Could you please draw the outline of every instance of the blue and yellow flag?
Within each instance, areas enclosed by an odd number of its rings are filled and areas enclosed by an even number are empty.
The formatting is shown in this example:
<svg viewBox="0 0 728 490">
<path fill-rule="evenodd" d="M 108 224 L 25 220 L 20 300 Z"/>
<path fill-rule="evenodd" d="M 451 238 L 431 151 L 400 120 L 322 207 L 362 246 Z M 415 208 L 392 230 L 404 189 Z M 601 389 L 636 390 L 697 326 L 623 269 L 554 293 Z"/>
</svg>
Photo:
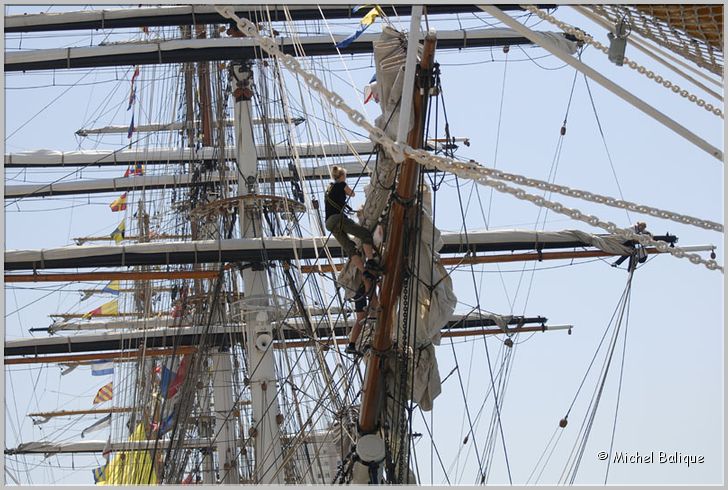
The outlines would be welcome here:
<svg viewBox="0 0 728 490">
<path fill-rule="evenodd" d="M 105 478 L 105 474 L 107 466 L 108 465 L 103 465 L 105 466 L 102 466 L 92 470 L 95 484 L 96 483 L 100 483 L 99 482 L 104 480 Z"/>
<path fill-rule="evenodd" d="M 382 15 L 381 9 L 377 6 L 375 6 L 360 20 L 360 24 L 355 32 L 335 45 L 337 48 L 342 49 L 347 47 L 363 33 L 374 22 L 377 17 Z M 357 7 L 355 11 L 359 9 L 361 7 Z"/>
<path fill-rule="evenodd" d="M 122 241 L 125 236 L 125 221 L 122 221 L 110 235 L 110 237 L 114 240 L 117 245 Z"/>
<path fill-rule="evenodd" d="M 120 281 L 118 280 L 112 280 L 103 288 L 101 292 L 105 293 L 109 293 L 115 295 L 119 295 L 120 289 Z"/>
</svg>

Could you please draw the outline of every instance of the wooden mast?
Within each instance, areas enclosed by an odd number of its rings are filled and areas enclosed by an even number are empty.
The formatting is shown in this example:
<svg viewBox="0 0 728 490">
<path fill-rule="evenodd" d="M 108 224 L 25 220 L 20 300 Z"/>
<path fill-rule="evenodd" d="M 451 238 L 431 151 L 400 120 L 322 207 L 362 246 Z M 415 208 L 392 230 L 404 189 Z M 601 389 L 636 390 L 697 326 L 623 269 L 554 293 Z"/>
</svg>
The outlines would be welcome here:
<svg viewBox="0 0 728 490">
<path fill-rule="evenodd" d="M 382 398 L 382 366 L 392 346 L 391 334 L 394 322 L 394 309 L 402 288 L 405 255 L 404 240 L 409 224 L 411 204 L 414 200 L 419 174 L 419 163 L 407 157 L 401 165 L 400 175 L 391 209 L 387 233 L 388 241 L 383 259 L 385 270 L 379 299 L 381 310 L 379 314 L 372 344 L 371 354 L 368 360 L 362 395 L 362 401 L 359 420 L 359 434 L 368 434 L 377 430 Z M 414 112 L 414 126 L 408 135 L 407 144 L 414 148 L 421 148 L 423 139 L 424 117 L 428 92 L 427 88 L 416 86 L 413 104 Z M 436 42 L 434 36 L 427 35 L 425 39 L 424 50 L 420 64 L 420 74 L 426 74 L 431 70 Z M 400 118 L 407 118 L 408 114 L 400 114 Z M 420 89 L 424 89 L 424 93 L 420 93 Z"/>
<path fill-rule="evenodd" d="M 208 62 L 203 61 L 198 64 L 198 86 L 199 90 L 202 133 L 202 138 L 203 146 L 208 147 L 212 146 L 212 117 L 211 94 L 209 74 L 209 67 Z M 205 25 L 195 25 L 197 39 L 205 39 L 207 36 Z"/>
</svg>

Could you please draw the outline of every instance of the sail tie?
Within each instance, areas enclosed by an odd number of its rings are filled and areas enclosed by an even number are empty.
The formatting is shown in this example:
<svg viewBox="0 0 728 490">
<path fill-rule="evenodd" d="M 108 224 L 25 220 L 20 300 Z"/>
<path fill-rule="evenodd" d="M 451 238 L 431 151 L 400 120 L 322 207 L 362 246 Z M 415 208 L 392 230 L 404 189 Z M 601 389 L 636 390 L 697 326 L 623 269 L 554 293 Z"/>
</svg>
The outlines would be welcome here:
<svg viewBox="0 0 728 490">
<path fill-rule="evenodd" d="M 405 207 L 409 207 L 413 205 L 416 200 L 416 195 L 413 196 L 409 198 L 404 198 L 400 196 L 397 192 L 393 192 L 392 195 L 392 200 L 393 200 L 399 203 L 403 206 Z"/>
</svg>

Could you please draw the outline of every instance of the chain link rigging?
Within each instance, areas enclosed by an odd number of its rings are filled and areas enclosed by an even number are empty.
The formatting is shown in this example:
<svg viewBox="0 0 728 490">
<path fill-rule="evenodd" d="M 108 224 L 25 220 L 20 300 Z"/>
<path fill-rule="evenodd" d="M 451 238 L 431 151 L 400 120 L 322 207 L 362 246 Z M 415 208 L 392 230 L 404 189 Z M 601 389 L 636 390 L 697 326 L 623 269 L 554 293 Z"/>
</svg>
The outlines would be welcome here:
<svg viewBox="0 0 728 490">
<path fill-rule="evenodd" d="M 691 93 L 687 90 L 648 69 L 625 56 L 623 56 L 624 62 L 634 70 L 668 89 L 684 98 L 685 98 L 717 116 L 724 118 L 723 113 L 720 109 Z M 520 5 L 521 7 L 542 19 L 554 24 L 565 32 L 590 45 L 603 52 L 604 54 L 608 54 L 608 48 L 583 31 L 561 21 L 532 5 Z"/>
<path fill-rule="evenodd" d="M 384 131 L 368 122 L 363 114 L 347 105 L 341 96 L 325 87 L 317 76 L 304 70 L 298 60 L 280 50 L 274 40 L 260 35 L 252 22 L 237 16 L 231 7 L 216 6 L 216 10 L 223 16 L 234 21 L 240 30 L 250 37 L 256 40 L 264 51 L 279 58 L 283 65 L 302 79 L 312 89 L 324 96 L 334 108 L 343 111 L 353 123 L 367 130 L 373 142 L 380 144 L 385 151 L 400 163 L 406 156 L 427 167 L 450 172 L 476 181 L 493 188 L 502 193 L 508 193 L 521 200 L 525 200 L 558 213 L 603 229 L 616 236 L 656 248 L 659 252 L 666 253 L 678 258 L 684 258 L 697 265 L 701 264 L 710 270 L 717 270 L 723 273 L 723 267 L 712 259 L 707 260 L 695 253 L 691 253 L 662 241 L 656 241 L 627 229 L 619 228 L 616 224 L 600 220 L 597 216 L 586 214 L 578 210 L 507 185 L 502 182 L 491 179 L 487 175 L 495 176 L 496 172 L 473 162 L 464 163 L 447 158 L 432 155 L 424 150 L 417 150 L 402 142 L 395 142 L 386 135 Z M 509 180 L 526 185 L 530 182 L 537 183 L 536 187 L 542 190 L 549 190 L 552 184 L 518 175 L 513 175 Z M 685 217 L 685 222 L 697 226 L 706 221 L 697 218 Z M 615 207 L 621 207 L 618 200 L 614 200 Z M 714 223 L 712 229 L 717 225 L 722 232 L 722 225 Z"/>
</svg>

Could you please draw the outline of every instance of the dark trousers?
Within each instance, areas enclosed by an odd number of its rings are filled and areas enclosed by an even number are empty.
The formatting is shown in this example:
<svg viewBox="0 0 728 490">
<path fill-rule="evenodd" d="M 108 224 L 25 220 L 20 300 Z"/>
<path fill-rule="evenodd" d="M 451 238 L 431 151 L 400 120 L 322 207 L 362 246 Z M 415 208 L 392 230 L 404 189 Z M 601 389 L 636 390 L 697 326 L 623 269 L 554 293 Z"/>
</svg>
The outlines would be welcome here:
<svg viewBox="0 0 728 490">
<path fill-rule="evenodd" d="M 363 244 L 373 245 L 373 240 L 371 232 L 366 228 L 358 224 L 343 214 L 336 214 L 329 217 L 326 221 L 326 229 L 331 232 L 342 247 L 348 257 L 350 257 L 356 254 L 356 245 L 348 236 L 353 235 L 361 240 Z"/>
</svg>

